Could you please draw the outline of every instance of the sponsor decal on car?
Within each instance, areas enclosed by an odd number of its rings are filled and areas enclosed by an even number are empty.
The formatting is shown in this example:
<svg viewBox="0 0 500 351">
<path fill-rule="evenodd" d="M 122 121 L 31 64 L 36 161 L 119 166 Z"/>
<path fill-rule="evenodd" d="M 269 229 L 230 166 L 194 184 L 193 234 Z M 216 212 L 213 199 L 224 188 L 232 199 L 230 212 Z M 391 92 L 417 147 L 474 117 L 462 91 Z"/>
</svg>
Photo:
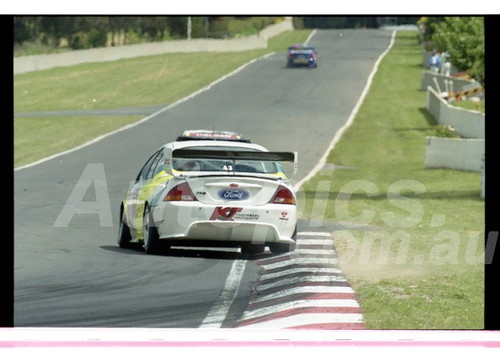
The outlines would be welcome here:
<svg viewBox="0 0 500 351">
<path fill-rule="evenodd" d="M 234 220 L 233 218 L 237 213 L 242 211 L 243 208 L 239 207 L 225 207 L 219 206 L 214 209 L 214 210 L 210 218 L 210 220 L 221 220 L 230 221 Z"/>
<path fill-rule="evenodd" d="M 209 220 L 219 220 L 226 221 L 243 220 L 250 221 L 255 220 L 259 220 L 260 216 L 258 213 L 240 213 L 244 209 L 240 207 L 227 207 L 218 206 L 214 210 Z"/>
<path fill-rule="evenodd" d="M 250 195 L 249 192 L 246 191 L 242 189 L 230 188 L 226 188 L 221 190 L 217 193 L 218 197 L 224 200 L 233 201 L 239 201 L 247 199 Z"/>
<path fill-rule="evenodd" d="M 235 220 L 247 220 L 245 221 L 259 220 L 260 217 L 259 214 L 253 213 L 237 213 L 234 217 Z"/>
<path fill-rule="evenodd" d="M 281 214 L 281 218 L 280 216 L 279 220 L 283 220 L 288 221 L 287 215 L 288 217 L 288 212 L 286 211 L 282 211 Z"/>
</svg>

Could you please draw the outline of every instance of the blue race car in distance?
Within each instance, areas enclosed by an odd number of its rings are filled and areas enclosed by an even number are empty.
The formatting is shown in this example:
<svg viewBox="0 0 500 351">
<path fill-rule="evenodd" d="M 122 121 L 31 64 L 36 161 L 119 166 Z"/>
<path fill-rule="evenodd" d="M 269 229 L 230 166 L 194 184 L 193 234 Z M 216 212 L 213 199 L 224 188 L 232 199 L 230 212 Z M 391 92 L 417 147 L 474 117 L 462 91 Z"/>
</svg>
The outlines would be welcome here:
<svg viewBox="0 0 500 351">
<path fill-rule="evenodd" d="M 306 66 L 313 68 L 317 68 L 317 53 L 315 48 L 308 46 L 300 44 L 296 44 L 288 48 L 287 57 L 287 67 Z"/>
</svg>

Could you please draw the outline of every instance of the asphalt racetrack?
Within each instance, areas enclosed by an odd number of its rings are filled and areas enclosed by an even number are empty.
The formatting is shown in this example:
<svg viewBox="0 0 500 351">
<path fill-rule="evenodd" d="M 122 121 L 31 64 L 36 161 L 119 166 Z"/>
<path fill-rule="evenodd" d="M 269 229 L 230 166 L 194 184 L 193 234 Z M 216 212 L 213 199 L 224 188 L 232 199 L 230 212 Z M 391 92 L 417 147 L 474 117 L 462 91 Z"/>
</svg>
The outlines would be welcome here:
<svg viewBox="0 0 500 351">
<path fill-rule="evenodd" d="M 218 304 L 226 305 L 226 310 L 218 327 L 233 327 L 250 301 L 253 285 L 259 277 L 259 270 L 251 257 L 229 250 L 176 249 L 170 255 L 147 255 L 139 249 L 119 249 L 116 243 L 120 202 L 145 161 L 157 147 L 175 139 L 182 130 L 200 128 L 237 131 L 274 151 L 299 151 L 299 170 L 295 182 L 307 175 L 326 151 L 336 131 L 344 125 L 357 102 L 377 59 L 389 45 L 392 33 L 384 30 L 321 30 L 316 33 L 310 42 L 319 52 L 318 69 L 286 68 L 285 53 L 277 53 L 256 61 L 204 92 L 134 127 L 117 133 L 89 146 L 34 166 L 14 171 L 14 241 L 14 326 L 19 327 L 153 327 L 199 328 Z M 59 216 L 78 183 L 85 192 L 84 202 L 102 204 L 101 215 L 84 212 L 65 219 Z M 228 301 L 221 300 L 220 294 L 236 261 L 241 273 L 236 294 Z"/>
</svg>

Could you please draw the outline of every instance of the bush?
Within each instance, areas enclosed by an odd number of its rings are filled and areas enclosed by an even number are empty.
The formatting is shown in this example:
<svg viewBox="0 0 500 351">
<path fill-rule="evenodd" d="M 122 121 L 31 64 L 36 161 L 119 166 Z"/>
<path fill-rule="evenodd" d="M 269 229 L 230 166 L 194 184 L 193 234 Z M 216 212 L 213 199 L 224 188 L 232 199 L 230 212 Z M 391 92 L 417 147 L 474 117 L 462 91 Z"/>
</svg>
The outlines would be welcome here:
<svg viewBox="0 0 500 351">
<path fill-rule="evenodd" d="M 484 66 L 484 44 L 485 40 L 484 33 L 484 19 L 481 17 L 446 17 L 441 21 L 433 24 L 434 33 L 431 38 L 441 50 L 450 53 L 449 61 L 458 69 L 462 71 L 466 71 L 469 75 L 474 77 L 484 86 L 485 75 Z"/>
<path fill-rule="evenodd" d="M 89 41 L 89 37 L 88 33 L 83 32 L 79 32 L 75 34 L 74 34 L 72 38 L 70 43 L 70 47 L 74 50 L 88 49 L 90 46 Z"/>
<path fill-rule="evenodd" d="M 237 36 L 242 36 L 253 35 L 258 33 L 259 29 L 254 26 L 254 24 L 249 21 L 235 20 L 231 20 L 233 21 L 229 21 L 228 26 L 227 28 L 232 37 Z"/>
<path fill-rule="evenodd" d="M 104 30 L 96 29 L 92 29 L 88 35 L 88 39 L 90 47 L 105 47 L 107 44 L 107 34 Z"/>
</svg>

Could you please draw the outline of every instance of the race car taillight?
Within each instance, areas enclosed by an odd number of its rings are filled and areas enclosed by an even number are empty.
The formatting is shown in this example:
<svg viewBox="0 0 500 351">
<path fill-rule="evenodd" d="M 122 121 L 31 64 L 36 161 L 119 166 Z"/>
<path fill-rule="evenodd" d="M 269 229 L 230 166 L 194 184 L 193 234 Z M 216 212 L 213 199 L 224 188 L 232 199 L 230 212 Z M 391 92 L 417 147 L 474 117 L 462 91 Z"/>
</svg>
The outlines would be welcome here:
<svg viewBox="0 0 500 351">
<path fill-rule="evenodd" d="M 274 196 L 270 202 L 270 203 L 281 204 L 286 204 L 295 205 L 296 203 L 295 198 L 290 190 L 282 185 L 280 185 Z"/>
<path fill-rule="evenodd" d="M 164 201 L 197 201 L 197 200 L 187 182 L 178 185 L 171 189 L 168 193 L 164 199 Z"/>
</svg>

